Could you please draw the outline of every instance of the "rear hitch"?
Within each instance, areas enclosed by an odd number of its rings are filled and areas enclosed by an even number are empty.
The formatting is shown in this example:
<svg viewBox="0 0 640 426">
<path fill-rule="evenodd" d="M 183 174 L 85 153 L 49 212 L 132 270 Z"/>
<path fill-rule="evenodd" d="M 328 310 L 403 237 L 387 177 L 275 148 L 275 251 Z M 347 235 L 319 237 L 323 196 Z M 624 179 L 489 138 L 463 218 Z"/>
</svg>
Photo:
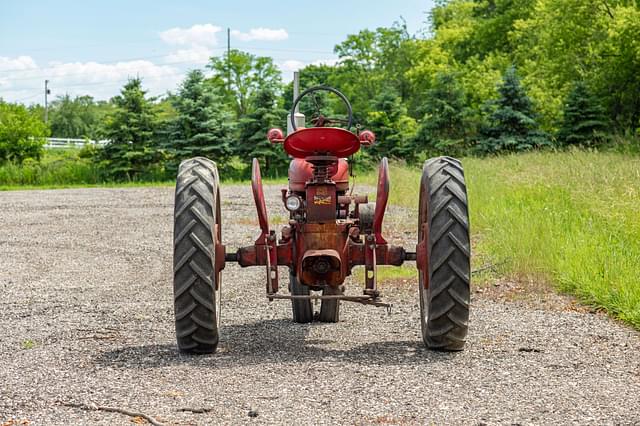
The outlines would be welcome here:
<svg viewBox="0 0 640 426">
<path fill-rule="evenodd" d="M 287 295 L 274 293 L 266 295 L 269 300 L 278 299 L 296 299 L 319 300 L 338 300 L 363 304 L 386 308 L 387 313 L 391 313 L 392 304 L 383 302 L 378 299 L 367 295 L 359 296 L 337 295 Z"/>
</svg>

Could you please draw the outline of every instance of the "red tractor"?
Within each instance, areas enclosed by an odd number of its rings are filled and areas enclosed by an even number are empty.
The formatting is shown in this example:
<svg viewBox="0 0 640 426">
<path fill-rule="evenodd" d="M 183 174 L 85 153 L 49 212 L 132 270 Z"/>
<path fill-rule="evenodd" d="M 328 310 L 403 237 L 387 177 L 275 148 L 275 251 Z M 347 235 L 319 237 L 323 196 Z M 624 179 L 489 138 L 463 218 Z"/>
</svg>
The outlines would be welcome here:
<svg viewBox="0 0 640 426">
<path fill-rule="evenodd" d="M 376 137 L 369 131 L 350 132 L 353 122 L 351 106 L 343 94 L 332 88 L 321 86 L 306 90 L 295 99 L 290 118 L 293 131 L 285 138 L 280 129 L 269 130 L 267 138 L 274 144 L 282 144 L 291 158 L 288 188 L 282 190 L 282 200 L 290 215 L 289 223 L 281 228 L 279 236 L 269 225 L 258 160 L 254 159 L 252 169 L 252 188 L 261 234 L 253 244 L 228 253 L 222 242 L 220 186 L 216 164 L 209 159 L 198 157 L 182 162 L 178 172 L 175 197 L 174 250 L 174 284 L 175 318 L 178 347 L 183 352 L 210 353 L 215 351 L 219 340 L 221 272 L 227 262 L 237 262 L 241 267 L 258 266 L 266 267 L 266 295 L 269 300 L 290 298 L 294 322 L 308 323 L 316 319 L 323 322 L 338 322 L 341 300 L 385 307 L 375 281 L 377 265 L 401 266 L 405 261 L 415 261 L 418 273 L 422 337 L 427 347 L 442 350 L 462 350 L 468 330 L 470 291 L 470 248 L 467 197 L 462 165 L 458 160 L 447 157 L 434 158 L 424 162 L 418 203 L 419 215 L 416 246 L 411 250 L 388 244 L 381 231 L 390 188 L 387 158 L 383 158 L 379 167 L 376 202 L 369 203 L 366 195 L 354 195 L 349 189 L 348 157 L 356 153 L 361 147 L 373 144 Z M 296 108 L 301 99 L 319 91 L 326 91 L 338 96 L 346 108 L 346 119 L 326 117 L 318 109 L 311 120 L 315 127 L 296 128 Z M 346 295 L 343 282 L 355 266 L 365 266 L 364 289 L 361 295 Z M 278 266 L 289 267 L 289 294 L 279 293 Z M 314 315 L 312 301 L 320 299 L 320 315 Z"/>
</svg>

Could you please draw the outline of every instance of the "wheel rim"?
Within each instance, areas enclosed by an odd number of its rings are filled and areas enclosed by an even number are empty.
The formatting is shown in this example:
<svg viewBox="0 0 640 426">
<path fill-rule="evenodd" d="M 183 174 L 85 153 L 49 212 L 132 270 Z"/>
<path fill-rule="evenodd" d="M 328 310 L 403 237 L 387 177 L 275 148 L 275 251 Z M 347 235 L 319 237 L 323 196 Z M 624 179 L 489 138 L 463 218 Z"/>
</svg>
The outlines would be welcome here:
<svg viewBox="0 0 640 426">
<path fill-rule="evenodd" d="M 425 263 L 420 270 L 418 268 L 419 282 L 419 293 L 421 316 L 421 327 L 423 335 L 425 334 L 429 318 L 429 289 L 425 287 L 425 282 L 429 282 L 425 274 L 429 274 L 429 264 L 428 259 L 425 259 Z M 429 198 L 428 189 L 428 183 L 425 178 L 425 173 L 423 169 L 423 175 L 420 187 L 419 199 L 418 238 L 418 243 L 420 243 L 424 237 L 424 225 L 428 223 L 428 202 Z M 427 249 L 430 242 L 426 241 Z"/>
<path fill-rule="evenodd" d="M 214 291 L 216 314 L 215 312 L 216 320 L 216 327 L 220 325 L 221 297 L 221 271 L 216 272 L 216 279 Z M 219 187 L 216 192 L 216 210 L 215 239 L 216 243 L 221 243 L 222 239 L 221 209 L 220 204 L 220 192 Z M 215 244 L 214 249 L 215 251 Z"/>
<path fill-rule="evenodd" d="M 428 289 L 424 289 L 423 280 L 419 278 L 419 294 L 421 313 L 421 323 L 426 326 L 428 321 L 429 307 L 428 299 L 429 295 Z"/>
</svg>

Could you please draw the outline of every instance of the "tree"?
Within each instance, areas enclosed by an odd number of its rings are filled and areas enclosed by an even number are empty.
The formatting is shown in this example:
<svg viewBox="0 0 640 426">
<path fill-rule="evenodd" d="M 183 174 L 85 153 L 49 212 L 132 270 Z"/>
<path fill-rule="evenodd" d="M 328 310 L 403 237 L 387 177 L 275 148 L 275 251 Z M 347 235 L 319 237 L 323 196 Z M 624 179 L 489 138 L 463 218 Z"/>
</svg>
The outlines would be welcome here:
<svg viewBox="0 0 640 426">
<path fill-rule="evenodd" d="M 50 124 L 52 133 L 55 137 L 70 138 L 95 138 L 100 116 L 95 103 L 91 96 L 77 96 L 73 100 L 69 94 L 59 97 L 51 103 Z"/>
<path fill-rule="evenodd" d="M 23 105 L 12 104 L 6 103 L 0 100 L 0 162 L 11 161 L 22 163 L 25 159 L 30 158 L 38 160 L 42 155 L 45 139 L 49 134 L 49 130 L 45 123 L 38 117 L 31 113 Z"/>
<path fill-rule="evenodd" d="M 301 91 L 314 86 L 332 86 L 332 81 L 336 71 L 336 67 L 324 64 L 317 65 L 311 64 L 299 70 L 299 82 Z M 283 106 L 285 110 L 290 111 L 293 103 L 293 81 L 285 86 L 282 94 L 283 102 Z"/>
<path fill-rule="evenodd" d="M 640 35 L 640 9 L 637 2 L 607 0 L 595 2 L 580 0 L 536 0 L 534 13 L 528 18 L 518 22 L 510 35 L 515 47 L 513 55 L 523 73 L 523 79 L 530 89 L 530 93 L 540 106 L 543 118 L 552 123 L 560 120 L 564 101 L 576 78 L 585 81 L 606 107 L 610 122 L 617 125 L 620 130 L 631 127 L 640 120 L 640 97 L 636 95 L 640 90 L 640 49 L 636 46 Z"/>
<path fill-rule="evenodd" d="M 604 110 L 589 90 L 586 84 L 582 81 L 577 81 L 574 85 L 566 100 L 563 117 L 562 125 L 557 136 L 559 141 L 565 145 L 577 145 L 586 146 L 595 145 L 605 140 L 607 125 L 604 119 Z"/>
<path fill-rule="evenodd" d="M 272 58 L 255 56 L 249 53 L 234 49 L 220 57 L 212 57 L 208 66 L 214 73 L 211 79 L 212 84 L 220 90 L 228 104 L 233 106 L 237 118 L 242 117 L 249 112 L 250 104 L 258 92 L 263 89 L 278 91 L 281 87 L 281 81 L 280 72 L 273 62 Z"/>
<path fill-rule="evenodd" d="M 396 23 L 391 27 L 379 27 L 375 31 L 363 30 L 356 34 L 349 35 L 345 41 L 335 46 L 334 51 L 341 58 L 331 78 L 331 82 L 342 90 L 352 103 L 356 116 L 365 117 L 369 109 L 372 100 L 384 90 L 394 90 L 404 103 L 411 97 L 412 93 L 409 80 L 406 73 L 412 67 L 415 60 L 416 40 L 409 34 L 405 23 Z"/>
<path fill-rule="evenodd" d="M 373 100 L 372 111 L 368 112 L 366 127 L 374 132 L 376 136 L 376 143 L 371 147 L 367 151 L 369 155 L 377 159 L 386 156 L 411 161 L 415 156 L 415 150 L 411 143 L 413 139 L 416 128 L 415 120 L 407 115 L 407 110 L 403 105 L 399 96 L 393 90 L 388 89 L 383 91 Z"/>
<path fill-rule="evenodd" d="M 523 151 L 549 144 L 548 137 L 537 130 L 538 126 L 533 109 L 533 105 L 522 86 L 516 72 L 515 67 L 511 66 L 507 70 L 503 78 L 502 84 L 498 87 L 499 98 L 489 105 L 493 110 L 490 115 L 488 125 L 482 132 L 483 139 L 479 141 L 478 150 L 483 153 L 495 153 L 503 151 Z"/>
<path fill-rule="evenodd" d="M 192 70 L 182 83 L 176 96 L 171 97 L 171 103 L 177 115 L 168 124 L 168 139 L 166 147 L 171 157 L 168 169 L 175 173 L 179 164 L 182 160 L 197 156 L 205 156 L 217 162 L 222 167 L 231 154 L 234 129 L 232 115 L 222 102 L 222 96 L 217 88 L 207 83 L 201 70 Z"/>
<path fill-rule="evenodd" d="M 278 106 L 275 93 L 268 88 L 264 88 L 257 93 L 252 106 L 252 111 L 239 121 L 239 142 L 236 153 L 242 158 L 248 160 L 253 157 L 260 159 L 266 175 L 272 176 L 285 174 L 289 158 L 281 147 L 275 146 L 268 141 L 266 136 L 269 129 L 275 127 L 283 127 L 287 116 L 287 111 Z"/>
<path fill-rule="evenodd" d="M 157 124 L 156 113 L 151 100 L 146 98 L 146 92 L 142 88 L 142 83 L 139 78 L 129 79 L 121 91 L 121 94 L 113 98 L 112 102 L 116 107 L 115 111 L 107 117 L 104 132 L 104 136 L 110 141 L 98 153 L 98 159 L 108 175 L 113 178 L 130 180 L 138 178 L 147 171 L 150 166 L 159 160 L 159 153 L 154 144 L 154 134 Z"/>
<path fill-rule="evenodd" d="M 463 153 L 465 138 L 469 131 L 470 123 L 468 119 L 469 111 L 465 104 L 465 94 L 457 81 L 456 76 L 450 73 L 437 74 L 434 85 L 425 95 L 422 110 L 424 114 L 414 140 L 417 147 L 424 149 L 434 154 L 445 154 L 453 156 Z"/>
</svg>

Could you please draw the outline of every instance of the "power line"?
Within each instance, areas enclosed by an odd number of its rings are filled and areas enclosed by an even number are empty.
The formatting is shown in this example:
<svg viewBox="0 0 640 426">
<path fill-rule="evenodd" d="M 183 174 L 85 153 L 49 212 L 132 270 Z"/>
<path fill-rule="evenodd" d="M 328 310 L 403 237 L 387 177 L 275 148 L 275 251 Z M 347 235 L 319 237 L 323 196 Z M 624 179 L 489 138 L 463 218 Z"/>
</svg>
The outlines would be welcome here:
<svg viewBox="0 0 640 426">
<path fill-rule="evenodd" d="M 45 72 L 41 72 L 40 70 L 32 70 L 38 72 L 37 75 L 29 76 L 30 77 L 12 78 L 8 81 L 12 82 L 19 81 L 36 80 L 40 80 L 45 77 L 57 78 L 64 78 L 76 76 L 82 76 L 88 73 L 85 71 L 66 73 L 62 75 L 58 76 L 54 74 L 52 75 Z M 196 65 L 196 63 L 190 60 L 183 61 L 178 61 L 168 62 L 161 64 L 162 65 L 167 65 L 192 64 Z M 278 61 L 282 61 L 291 60 L 291 58 L 277 57 L 272 57 L 270 58 Z M 14 90 L 35 90 L 35 88 L 31 87 L 15 88 Z M 163 74 L 162 76 L 182 74 L 185 70 L 182 70 L 177 73 L 171 73 Z M 88 85 L 96 84 L 97 83 L 84 83 Z M 153 65 L 160 66 L 160 65 L 155 64 Z M 201 67 L 203 65 L 198 65 Z"/>
<path fill-rule="evenodd" d="M 15 101 L 16 103 L 19 102 L 23 102 L 23 101 L 31 99 L 41 95 L 41 93 L 35 93 L 35 94 L 22 98 L 19 99 Z"/>
<path fill-rule="evenodd" d="M 26 49 L 21 49 L 21 52 L 36 52 L 45 51 L 50 52 L 61 51 L 67 49 L 77 49 L 93 47 L 106 46 L 136 45 L 155 44 L 160 40 L 155 36 L 152 38 L 150 37 L 145 40 L 125 41 L 118 41 L 117 43 L 111 42 L 101 42 L 82 44 L 49 46 Z M 344 37 L 348 34 L 344 34 L 321 32 L 311 32 L 287 31 L 287 35 L 294 35 L 332 37 Z M 242 44 L 245 43 L 251 43 L 251 41 L 245 41 L 239 40 L 238 42 Z"/>
<path fill-rule="evenodd" d="M 139 57 L 134 57 L 106 60 L 108 61 L 91 60 L 79 63 L 85 64 L 93 62 L 99 64 L 112 64 L 120 62 L 130 62 L 142 60 L 158 59 L 167 57 L 177 53 L 178 52 L 170 52 L 165 54 Z M 251 50 L 280 52 L 303 53 L 335 54 L 333 51 L 321 50 L 297 49 L 262 47 L 256 47 L 258 46 L 245 49 L 243 49 L 251 54 Z M 16 72 L 17 71 L 31 72 L 56 69 L 60 65 L 55 65 L 47 67 L 26 69 L 24 68 L 2 69 L 0 73 Z M 210 48 L 213 54 L 218 50 L 221 54 L 224 50 L 224 47 L 213 47 L 215 48 Z M 191 61 L 179 61 L 177 62 L 167 62 L 166 65 L 193 62 Z M 67 62 L 71 64 L 75 62 Z"/>
</svg>

